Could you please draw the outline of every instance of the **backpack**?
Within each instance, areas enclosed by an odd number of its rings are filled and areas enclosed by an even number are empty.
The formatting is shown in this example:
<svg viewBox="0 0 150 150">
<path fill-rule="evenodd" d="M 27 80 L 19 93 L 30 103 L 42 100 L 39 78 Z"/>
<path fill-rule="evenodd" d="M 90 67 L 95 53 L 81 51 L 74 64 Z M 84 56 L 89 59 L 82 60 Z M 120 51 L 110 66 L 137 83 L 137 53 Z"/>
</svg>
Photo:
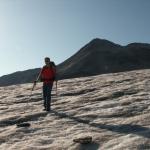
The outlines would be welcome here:
<svg viewBox="0 0 150 150">
<path fill-rule="evenodd" d="M 50 72 L 48 71 L 48 74 L 47 74 L 47 71 L 44 70 L 46 68 L 46 66 L 43 66 L 42 71 L 41 71 L 40 81 L 44 82 L 45 81 L 48 82 L 49 79 L 47 79 L 49 75 L 52 77 L 51 81 L 53 81 L 56 80 L 56 66 L 54 62 L 50 62 L 50 65 L 52 69 L 52 72 Z M 46 78 L 44 78 L 42 77 L 42 72 L 43 72 L 43 74 L 45 73 L 45 75 L 47 76 Z M 53 76 L 52 76 L 53 73 Z M 50 74 L 48 75 L 48 74 Z M 47 75 L 46 75 L 47 74 Z M 46 80 L 47 80 L 47 81 Z"/>
</svg>

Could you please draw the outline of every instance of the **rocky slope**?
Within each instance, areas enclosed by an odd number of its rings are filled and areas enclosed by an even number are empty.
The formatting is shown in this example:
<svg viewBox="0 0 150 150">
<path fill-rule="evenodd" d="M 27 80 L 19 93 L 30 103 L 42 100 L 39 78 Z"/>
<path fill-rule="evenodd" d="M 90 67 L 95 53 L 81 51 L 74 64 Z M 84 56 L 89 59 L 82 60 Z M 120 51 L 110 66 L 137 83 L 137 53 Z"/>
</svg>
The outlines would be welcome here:
<svg viewBox="0 0 150 150">
<path fill-rule="evenodd" d="M 38 84 L 30 99 L 31 89 L 32 85 L 28 84 L 16 85 L 0 88 L 0 149 L 3 150 L 75 150 L 122 150 L 126 149 L 131 150 L 137 150 L 150 149 L 150 70 L 138 70 L 140 71 L 120 72 L 121 73 L 106 74 L 81 78 L 68 79 L 59 81 L 58 86 L 58 96 L 55 95 L 55 87 L 54 85 L 52 100 L 52 111 L 48 113 L 43 111 L 42 104 L 41 83 Z M 78 144 L 73 142 L 74 137 L 87 136 L 93 136 L 93 142 L 89 144 Z M 28 122 L 32 125 L 29 127 L 16 128 L 16 123 Z"/>
<path fill-rule="evenodd" d="M 74 55 L 62 63 L 58 66 L 58 70 L 59 78 L 64 78 L 81 77 L 95 75 L 106 73 L 110 73 L 126 71 L 150 68 L 150 44 L 138 43 L 133 43 L 126 46 L 122 46 L 114 43 L 107 40 L 99 39 L 94 39 L 82 48 Z"/>
<path fill-rule="evenodd" d="M 121 46 L 107 40 L 99 39 L 94 39 L 87 44 L 82 48 L 75 54 L 57 66 L 58 74 L 58 79 L 62 79 L 78 77 L 82 77 L 96 75 L 106 73 L 110 73 L 126 71 L 141 69 L 146 69 L 150 68 L 150 44 L 134 43 L 130 44 L 126 46 Z M 33 82 L 37 76 L 37 75 L 40 70 L 39 68 L 36 69 L 19 72 L 14 73 L 9 75 L 6 75 L 0 78 L 0 86 L 3 86 L 16 84 Z"/>
<path fill-rule="evenodd" d="M 5 75 L 1 77 L 0 78 L 0 86 L 16 85 L 17 84 L 30 83 L 34 81 L 37 77 L 40 71 L 40 68 L 36 68 L 38 69 L 30 69 L 28 70 L 15 72 L 11 74 Z"/>
</svg>

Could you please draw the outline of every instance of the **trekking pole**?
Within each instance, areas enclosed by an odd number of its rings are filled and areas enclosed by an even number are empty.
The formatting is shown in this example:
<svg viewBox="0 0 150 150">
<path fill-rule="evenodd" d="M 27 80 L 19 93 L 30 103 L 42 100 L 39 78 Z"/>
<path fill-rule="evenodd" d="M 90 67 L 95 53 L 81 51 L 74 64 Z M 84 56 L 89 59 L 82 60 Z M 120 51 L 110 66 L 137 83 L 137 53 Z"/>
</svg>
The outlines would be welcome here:
<svg viewBox="0 0 150 150">
<path fill-rule="evenodd" d="M 30 95 L 29 96 L 28 103 L 27 101 L 27 106 L 29 106 L 29 100 L 31 100 L 32 93 L 36 85 L 36 81 L 34 81 L 31 91 Z"/>
<path fill-rule="evenodd" d="M 58 93 L 57 92 L 57 79 L 56 82 L 56 97 Z"/>
<path fill-rule="evenodd" d="M 35 81 L 32 87 L 30 95 L 29 94 L 28 100 L 26 106 L 27 107 L 29 107 L 29 100 L 31 100 L 32 92 L 34 89 L 36 85 L 36 83 Z M 25 113 L 25 108 L 24 111 L 23 113 Z"/>
<path fill-rule="evenodd" d="M 35 80 L 31 90 L 30 98 L 31 100 L 32 93 L 36 85 L 36 81 Z"/>
<path fill-rule="evenodd" d="M 36 85 L 36 81 L 35 80 L 31 91 L 33 91 Z"/>
</svg>

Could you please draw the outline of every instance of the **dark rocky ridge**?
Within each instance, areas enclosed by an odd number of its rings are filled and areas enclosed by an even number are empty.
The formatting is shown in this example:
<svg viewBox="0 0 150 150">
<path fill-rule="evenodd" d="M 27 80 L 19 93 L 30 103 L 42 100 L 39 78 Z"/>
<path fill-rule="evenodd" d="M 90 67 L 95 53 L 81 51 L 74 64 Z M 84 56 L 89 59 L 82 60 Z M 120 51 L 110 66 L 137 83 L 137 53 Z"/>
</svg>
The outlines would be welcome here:
<svg viewBox="0 0 150 150">
<path fill-rule="evenodd" d="M 38 72 L 39 74 L 40 68 L 35 68 L 37 69 L 30 69 L 28 70 L 15 72 L 11 74 L 5 75 L 1 77 L 0 78 L 0 86 L 4 86 L 13 85 L 27 83 L 33 82 L 37 76 Z"/>
<path fill-rule="evenodd" d="M 82 48 L 75 54 L 57 66 L 58 70 L 58 79 L 72 78 L 77 77 L 81 77 L 95 75 L 106 73 L 111 73 L 127 71 L 141 69 L 146 69 L 150 68 L 150 44 L 142 43 L 133 43 L 129 44 L 126 46 L 122 46 L 114 43 L 107 40 L 99 39 L 94 39 Z M 40 71 L 40 67 L 36 69 L 32 69 L 20 72 L 16 72 L 12 74 L 7 75 L 0 77 L 0 86 L 4 86 L 8 85 L 24 83 L 32 82 L 36 77 L 39 71 Z"/>
<path fill-rule="evenodd" d="M 68 78 L 84 76 L 88 76 L 106 73 L 110 73 L 126 71 L 134 70 L 139 69 L 143 69 L 150 68 L 150 44 L 134 43 L 124 46 L 118 45 L 109 41 L 105 40 L 98 39 L 94 39 L 82 48 L 74 55 L 58 66 L 59 77 L 62 78 Z"/>
</svg>

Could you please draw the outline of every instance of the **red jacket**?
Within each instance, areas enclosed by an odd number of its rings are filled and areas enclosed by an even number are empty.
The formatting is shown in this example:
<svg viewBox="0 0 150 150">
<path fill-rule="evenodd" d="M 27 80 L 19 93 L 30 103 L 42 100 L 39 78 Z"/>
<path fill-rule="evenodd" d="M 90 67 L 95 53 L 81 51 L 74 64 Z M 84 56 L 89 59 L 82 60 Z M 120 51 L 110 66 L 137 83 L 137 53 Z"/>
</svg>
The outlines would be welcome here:
<svg viewBox="0 0 150 150">
<path fill-rule="evenodd" d="M 48 66 L 44 66 L 41 71 L 41 80 L 45 83 L 43 84 L 47 84 L 51 83 L 52 84 L 55 78 L 56 73 L 56 69 L 54 67 Z"/>
</svg>

